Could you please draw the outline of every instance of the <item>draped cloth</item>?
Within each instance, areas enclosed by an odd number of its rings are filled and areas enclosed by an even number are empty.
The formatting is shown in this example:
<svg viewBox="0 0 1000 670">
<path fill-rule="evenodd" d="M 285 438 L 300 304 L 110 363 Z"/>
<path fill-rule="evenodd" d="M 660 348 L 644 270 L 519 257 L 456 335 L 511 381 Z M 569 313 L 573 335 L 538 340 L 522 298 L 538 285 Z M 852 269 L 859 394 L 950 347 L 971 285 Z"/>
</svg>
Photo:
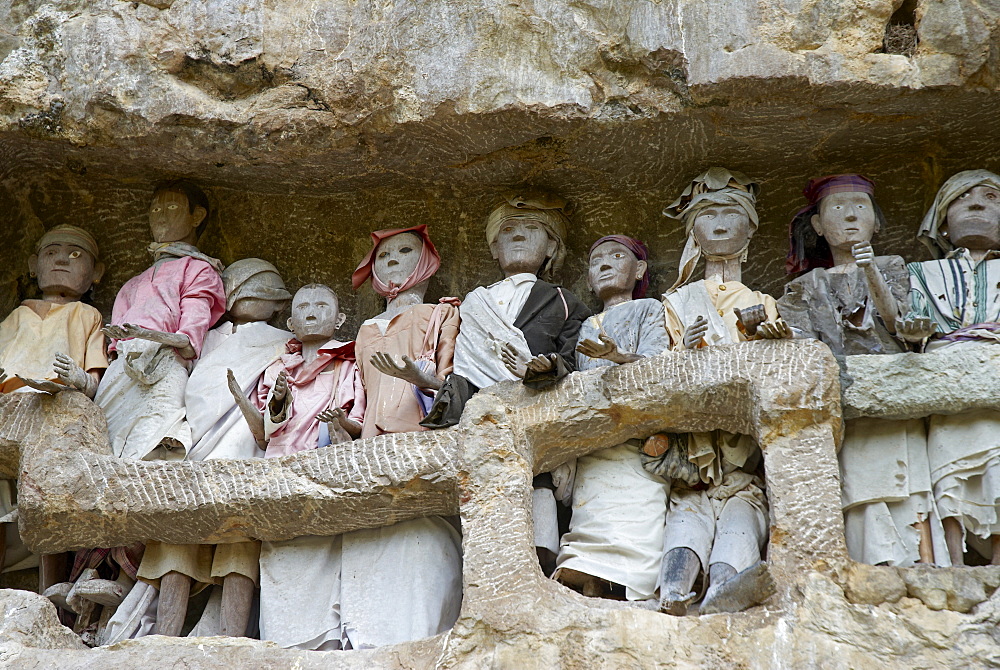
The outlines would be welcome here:
<svg viewBox="0 0 1000 670">
<path fill-rule="evenodd" d="M 185 417 L 184 395 L 188 377 L 186 363 L 173 348 L 146 340 L 133 339 L 118 342 L 118 358 L 112 362 L 100 384 L 95 399 L 106 415 L 109 435 L 114 454 L 121 458 L 148 460 L 182 460 L 192 445 L 191 431 Z"/>
<path fill-rule="evenodd" d="M 202 354 L 190 376 L 185 393 L 185 405 L 194 445 L 185 458 L 192 461 L 264 457 L 228 387 L 226 369 L 232 369 L 239 385 L 247 397 L 256 390 L 258 382 L 265 369 L 285 351 L 285 344 L 292 334 L 261 322 L 248 323 L 235 328 L 230 321 L 208 332 Z M 251 541 L 221 545 L 174 545 L 155 542 L 148 542 L 137 576 L 157 588 L 160 580 L 168 572 L 180 572 L 193 580 L 192 595 L 211 584 L 221 583 L 226 574 L 237 573 L 258 582 L 259 542 Z M 135 587 L 136 595 L 123 602 L 114 615 L 117 634 L 132 637 L 148 634 L 153 626 L 141 624 L 146 619 L 155 622 L 155 610 L 149 616 L 143 613 L 150 606 L 149 598 L 140 596 L 143 587 Z"/>
<path fill-rule="evenodd" d="M 288 648 L 328 650 L 343 648 L 340 602 L 341 594 L 341 536 L 302 536 L 287 541 L 262 543 L 260 557 L 260 637 Z M 282 420 L 269 424 L 272 437 L 266 457 L 285 456 L 319 447 L 320 431 L 316 414 L 328 407 L 341 407 L 354 420 L 362 423 L 365 403 L 354 359 L 354 344 L 332 340 L 321 348 L 319 358 L 307 364 L 301 354 L 301 343 L 291 339 L 284 354 L 267 369 L 258 387 L 258 398 L 267 418 L 271 391 L 275 379 L 281 370 L 288 370 L 291 404 Z M 336 445 L 329 445 L 325 449 L 336 449 Z"/>
<path fill-rule="evenodd" d="M 196 363 L 186 387 L 185 402 L 194 445 L 188 455 L 188 460 L 235 459 L 263 457 L 264 453 L 258 447 L 241 412 L 229 390 L 227 382 L 227 370 L 231 369 L 245 396 L 250 397 L 255 390 L 264 370 L 278 359 L 286 350 L 286 342 L 293 336 L 289 332 L 275 328 L 263 322 L 248 323 L 234 329 L 233 323 L 227 322 L 208 333 L 202 358 Z"/>
<path fill-rule="evenodd" d="M 920 531 L 913 526 L 924 518 L 930 521 L 936 565 L 950 564 L 943 536 L 943 529 L 934 504 L 927 453 L 927 432 L 922 419 L 898 421 L 869 418 L 847 420 L 839 460 L 847 546 L 852 559 L 869 564 L 911 565 L 919 560 Z M 861 268 L 850 263 L 832 269 L 816 268 L 786 284 L 784 296 L 778 302 L 782 317 L 799 335 L 820 340 L 829 346 L 841 367 L 842 389 L 851 383 L 846 357 L 852 355 L 895 354 L 905 350 L 904 346 L 886 330 L 877 313 Z M 874 261 L 897 301 L 904 304 L 909 290 L 909 278 L 902 259 L 897 256 L 878 256 Z"/>
<path fill-rule="evenodd" d="M 220 260 L 207 255 L 198 250 L 195 246 L 182 242 L 176 242 L 158 243 L 154 242 L 147 246 L 147 251 L 153 255 L 154 263 L 166 260 L 188 258 L 199 260 L 211 266 L 216 272 L 221 274 L 224 270 L 224 266 Z"/>
<path fill-rule="evenodd" d="M 562 537 L 557 560 L 557 568 L 574 570 L 626 586 L 626 597 L 631 600 L 652 598 L 655 591 L 663 539 L 664 523 L 670 487 L 669 481 L 644 470 L 639 454 L 640 440 L 630 440 L 622 444 L 590 454 L 577 460 L 572 488 L 572 515 L 569 532 Z M 646 357 L 656 355 L 669 348 L 670 341 L 664 325 L 664 309 L 658 300 L 638 299 L 619 304 L 584 321 L 580 333 L 580 339 L 596 339 L 602 330 L 615 340 L 620 350 Z M 606 359 L 594 359 L 577 353 L 577 369 L 584 370 L 615 365 Z"/>
<path fill-rule="evenodd" d="M 462 598 L 462 564 L 461 537 L 450 522 L 438 515 L 404 521 L 384 527 L 354 531 L 341 535 L 340 570 L 341 588 L 338 606 L 341 619 L 341 645 L 346 648 L 369 648 L 428 637 L 450 629 L 457 618 Z M 420 410 L 408 382 L 379 372 L 370 363 L 371 353 L 384 350 L 395 358 L 404 355 L 415 361 L 422 353 L 430 353 L 439 374 L 450 373 L 459 322 L 458 310 L 452 305 L 412 305 L 380 327 L 378 323 L 366 322 L 359 331 L 356 344 L 367 401 L 362 437 L 425 430 L 419 423 Z M 427 332 L 434 333 L 433 322 L 444 317 L 436 340 L 428 341 Z"/>
<path fill-rule="evenodd" d="M 723 168 L 715 167 L 696 177 L 676 200 L 664 209 L 664 215 L 684 222 L 687 239 L 680 260 L 678 277 L 670 290 L 674 290 L 690 281 L 702 254 L 701 248 L 693 232 L 694 223 L 699 213 L 704 209 L 715 206 L 735 205 L 743 209 L 748 215 L 754 233 L 760 223 L 755 207 L 756 196 L 759 190 L 758 184 L 740 172 L 731 172 Z M 740 257 L 745 261 L 747 248 L 744 248 L 732 256 L 720 257 L 716 260 Z"/>
<path fill-rule="evenodd" d="M 942 227 L 946 221 L 948 208 L 954 200 L 975 186 L 986 185 L 1000 190 L 1000 176 L 990 171 L 978 169 L 959 172 L 952 176 L 940 187 L 930 208 L 925 215 L 920 226 L 917 237 L 930 249 L 935 258 L 942 258 L 955 249 L 948 237 L 942 235 Z"/>
<path fill-rule="evenodd" d="M 352 275 L 352 285 L 355 290 L 371 277 L 373 289 L 380 295 L 393 300 L 399 293 L 407 290 L 429 279 L 437 273 L 441 263 L 440 256 L 430 238 L 426 223 L 408 228 L 379 230 L 371 233 L 373 247 L 357 267 Z M 376 253 L 381 242 L 396 235 L 407 232 L 415 234 L 422 239 L 423 243 L 417 265 L 406 280 L 401 285 L 385 284 L 374 271 Z"/>
<path fill-rule="evenodd" d="M 874 183 L 866 177 L 856 174 L 837 174 L 811 179 L 802 192 L 808 203 L 795 214 L 789 226 L 789 249 L 786 259 L 786 271 L 789 275 L 821 267 L 829 267 L 833 265 L 832 253 L 826 240 L 817 234 L 812 226 L 811 220 L 812 216 L 818 214 L 820 201 L 827 196 L 837 193 L 864 193 L 869 195 L 874 207 Z M 875 212 L 881 226 L 882 222 L 880 212 L 876 207 Z"/>
<path fill-rule="evenodd" d="M 365 397 L 354 357 L 354 343 L 331 340 L 321 347 L 315 360 L 307 364 L 301 353 L 301 343 L 293 339 L 286 344 L 286 353 L 267 368 L 257 388 L 256 404 L 264 410 L 265 438 L 269 441 L 264 456 L 269 458 L 287 455 L 318 447 L 323 426 L 317 416 L 327 408 L 342 408 L 351 420 L 362 424 L 365 410 Z M 273 418 L 269 409 L 272 398 L 274 381 L 282 371 L 287 373 L 288 390 L 282 415 Z"/>
<path fill-rule="evenodd" d="M 768 520 L 768 505 L 763 481 L 756 473 L 760 460 L 760 448 L 751 437 L 717 430 L 709 433 L 690 433 L 688 443 L 689 461 L 698 468 L 698 477 L 704 488 L 692 488 L 676 482 L 671 490 L 663 546 L 664 554 L 675 548 L 689 548 L 698 555 L 703 569 L 721 561 L 740 571 L 758 561 L 767 538 Z M 733 308 L 742 309 L 763 303 L 768 320 L 777 318 L 777 305 L 771 296 L 750 289 L 741 283 L 701 280 L 664 295 L 667 328 L 675 349 L 683 348 L 683 332 L 700 315 L 710 319 L 710 335 L 705 338 L 706 345 L 738 343 L 747 338 L 738 327 Z"/>
<path fill-rule="evenodd" d="M 456 343 L 454 372 L 466 378 L 480 389 L 501 381 L 515 381 L 519 379 L 505 365 L 501 357 L 502 346 L 509 342 L 517 351 L 518 359 L 525 364 L 532 356 L 523 332 L 514 326 L 515 317 L 508 316 L 491 296 L 488 287 L 478 287 L 466 296 L 460 309 L 461 325 Z"/>
</svg>

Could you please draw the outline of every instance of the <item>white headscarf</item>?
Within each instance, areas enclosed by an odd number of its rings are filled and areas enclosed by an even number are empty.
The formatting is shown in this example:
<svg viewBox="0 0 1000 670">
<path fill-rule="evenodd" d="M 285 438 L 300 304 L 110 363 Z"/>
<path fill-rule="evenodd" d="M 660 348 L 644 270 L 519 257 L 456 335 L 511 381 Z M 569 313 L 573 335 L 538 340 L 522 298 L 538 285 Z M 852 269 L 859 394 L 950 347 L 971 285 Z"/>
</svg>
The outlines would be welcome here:
<svg viewBox="0 0 1000 670">
<path fill-rule="evenodd" d="M 760 224 L 755 208 L 755 200 L 760 186 L 742 173 L 734 172 L 718 167 L 713 167 L 693 180 L 676 200 L 663 210 L 664 215 L 684 222 L 687 238 L 679 266 L 678 277 L 668 293 L 689 282 L 703 252 L 693 232 L 694 222 L 701 211 L 713 205 L 735 205 L 741 207 L 748 215 L 754 233 Z M 747 246 L 734 254 L 723 257 L 708 256 L 713 260 L 725 260 L 739 256 L 745 262 L 749 240 Z"/>
<path fill-rule="evenodd" d="M 940 229 L 946 220 L 948 207 L 958 197 L 976 186 L 986 185 L 1000 190 L 1000 175 L 986 170 L 979 169 L 959 172 L 952 176 L 940 187 L 930 208 L 923 218 L 917 237 L 928 247 L 935 258 L 942 258 L 955 248 L 947 236 L 943 235 Z"/>
</svg>

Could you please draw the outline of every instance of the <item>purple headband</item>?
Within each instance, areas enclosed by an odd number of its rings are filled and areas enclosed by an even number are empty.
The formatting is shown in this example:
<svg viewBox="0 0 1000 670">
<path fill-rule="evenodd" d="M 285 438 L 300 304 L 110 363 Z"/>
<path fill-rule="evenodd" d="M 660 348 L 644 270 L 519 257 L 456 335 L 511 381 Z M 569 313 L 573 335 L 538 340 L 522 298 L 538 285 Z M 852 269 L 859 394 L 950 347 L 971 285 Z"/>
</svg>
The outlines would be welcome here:
<svg viewBox="0 0 1000 670">
<path fill-rule="evenodd" d="M 588 256 L 602 243 L 610 241 L 616 242 L 624 246 L 640 261 L 647 261 L 649 256 L 648 249 L 644 243 L 636 239 L 622 235 L 609 235 L 599 239 L 591 246 Z M 644 298 L 650 282 L 648 265 L 642 277 L 635 283 L 632 294 L 633 299 Z"/>
</svg>

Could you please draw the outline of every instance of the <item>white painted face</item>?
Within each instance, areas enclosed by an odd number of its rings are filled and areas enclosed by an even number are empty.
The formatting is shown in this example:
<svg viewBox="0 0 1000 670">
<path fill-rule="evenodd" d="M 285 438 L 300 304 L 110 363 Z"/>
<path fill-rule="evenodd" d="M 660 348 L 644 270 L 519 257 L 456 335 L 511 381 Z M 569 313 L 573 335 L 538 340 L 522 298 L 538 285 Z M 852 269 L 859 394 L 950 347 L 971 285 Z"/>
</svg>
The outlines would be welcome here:
<svg viewBox="0 0 1000 670">
<path fill-rule="evenodd" d="M 979 185 L 970 189 L 951 202 L 948 207 L 945 228 L 954 246 L 980 251 L 985 250 L 1000 249 L 1000 191 L 988 185 Z"/>
<path fill-rule="evenodd" d="M 331 340 L 336 331 L 343 323 L 346 317 L 339 309 L 339 299 L 331 289 L 322 286 L 314 288 L 301 288 L 292 299 L 291 317 L 287 321 L 288 328 L 300 342 Z"/>
<path fill-rule="evenodd" d="M 712 255 L 721 256 L 735 254 L 744 248 L 752 237 L 753 231 L 748 213 L 741 207 L 734 205 L 712 205 L 700 211 L 694 222 L 693 233 L 703 252 Z"/>
<path fill-rule="evenodd" d="M 29 265 L 37 275 L 38 288 L 44 293 L 57 293 L 73 299 L 79 299 L 99 276 L 95 261 L 89 252 L 73 244 L 55 242 L 45 246 L 30 260 Z"/>
<path fill-rule="evenodd" d="M 423 248 L 423 239 L 418 235 L 411 232 L 404 232 L 385 239 L 379 243 L 376 253 L 374 265 L 374 274 L 385 284 L 401 285 L 412 275 L 418 264 Z"/>
<path fill-rule="evenodd" d="M 636 283 L 645 272 L 646 262 L 638 260 L 628 248 L 619 242 L 609 240 L 596 247 L 590 255 L 588 277 L 588 284 L 596 296 L 603 301 L 608 297 L 625 293 L 631 293 Z"/>
<path fill-rule="evenodd" d="M 490 246 L 494 258 L 498 260 L 501 268 L 506 275 L 521 273 L 537 274 L 547 258 L 555 254 L 557 244 L 555 240 L 550 239 L 547 231 L 535 218 L 510 218 L 502 224 L 496 239 Z"/>
<path fill-rule="evenodd" d="M 825 238 L 830 247 L 849 250 L 856 244 L 863 242 L 870 242 L 877 226 L 877 220 L 872 200 L 868 194 L 857 192 L 829 194 L 820 201 L 818 214 L 811 216 L 811 223 L 817 234 Z"/>
</svg>

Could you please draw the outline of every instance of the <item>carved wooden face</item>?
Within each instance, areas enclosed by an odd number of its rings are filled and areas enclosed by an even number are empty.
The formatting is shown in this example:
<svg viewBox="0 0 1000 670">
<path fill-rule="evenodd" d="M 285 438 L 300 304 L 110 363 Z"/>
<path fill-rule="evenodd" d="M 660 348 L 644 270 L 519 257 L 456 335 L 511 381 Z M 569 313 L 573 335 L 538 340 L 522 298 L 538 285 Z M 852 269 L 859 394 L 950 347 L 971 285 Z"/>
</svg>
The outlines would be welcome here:
<svg viewBox="0 0 1000 670">
<path fill-rule="evenodd" d="M 877 228 L 877 220 L 872 200 L 868 194 L 856 192 L 830 194 L 820 201 L 819 212 L 810 219 L 817 234 L 825 238 L 831 248 L 850 250 L 855 244 L 870 241 Z"/>
<path fill-rule="evenodd" d="M 557 246 L 556 241 L 549 238 L 547 230 L 534 218 L 511 218 L 502 224 L 496 239 L 490 246 L 493 257 L 497 259 L 503 272 L 507 275 L 522 273 L 537 274 L 547 258 L 555 254 Z"/>
<path fill-rule="evenodd" d="M 628 248 L 619 242 L 606 241 L 594 249 L 589 258 L 588 284 L 596 296 L 603 301 L 613 296 L 625 293 L 631 294 L 636 282 L 643 276 L 647 263 L 638 260 Z"/>
<path fill-rule="evenodd" d="M 398 234 L 383 240 L 379 243 L 374 264 L 374 274 L 385 284 L 401 285 L 415 270 L 421 255 L 423 247 L 423 239 L 418 235 L 411 232 Z"/>
<path fill-rule="evenodd" d="M 49 294 L 57 293 L 74 300 L 79 299 L 99 277 L 102 269 L 98 267 L 94 259 L 89 252 L 73 244 L 54 242 L 43 247 L 36 256 L 32 256 L 29 262 L 30 267 L 37 275 L 37 283 L 42 292 Z"/>
<path fill-rule="evenodd" d="M 735 254 L 744 248 L 752 237 L 753 231 L 748 213 L 741 207 L 734 205 L 714 205 L 699 211 L 694 223 L 693 232 L 704 253 L 719 256 Z"/>
<path fill-rule="evenodd" d="M 988 185 L 978 185 L 968 190 L 950 203 L 947 210 L 945 229 L 955 247 L 962 247 L 976 251 L 1000 249 L 1000 191 Z"/>
<path fill-rule="evenodd" d="M 295 294 L 292 301 L 291 316 L 288 320 L 288 327 L 300 342 L 323 341 L 332 339 L 335 332 L 343 323 L 346 317 L 339 309 L 339 299 L 333 291 L 326 287 L 304 287 Z"/>
<path fill-rule="evenodd" d="M 183 192 L 163 189 L 156 192 L 149 210 L 149 217 L 150 229 L 154 240 L 159 243 L 182 241 L 191 241 L 198 227 L 207 214 L 204 208 L 199 206 L 195 207 L 193 213 L 190 209 L 187 197 Z"/>
</svg>

